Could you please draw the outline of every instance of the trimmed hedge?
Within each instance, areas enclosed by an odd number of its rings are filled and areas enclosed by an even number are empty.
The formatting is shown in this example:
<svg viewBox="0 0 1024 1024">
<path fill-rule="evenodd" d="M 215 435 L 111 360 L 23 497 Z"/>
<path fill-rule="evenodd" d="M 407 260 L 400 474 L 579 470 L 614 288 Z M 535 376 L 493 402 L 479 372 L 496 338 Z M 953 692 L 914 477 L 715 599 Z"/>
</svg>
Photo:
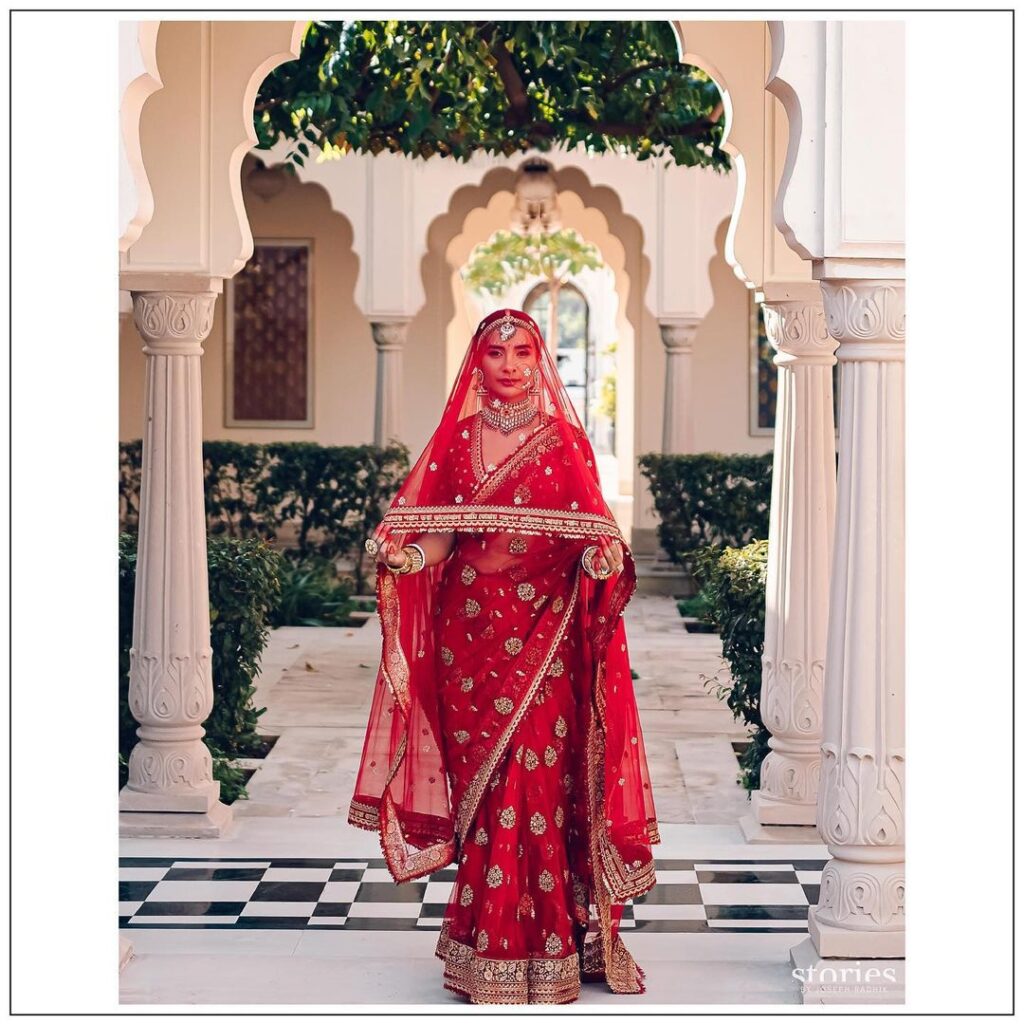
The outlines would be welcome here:
<svg viewBox="0 0 1024 1024">
<path fill-rule="evenodd" d="M 409 450 L 403 445 L 324 446 L 309 441 L 254 444 L 226 441 L 203 442 L 205 500 L 208 530 L 211 536 L 276 538 L 279 529 L 290 526 L 297 536 L 296 547 L 284 554 L 302 562 L 317 556 L 331 559 L 346 558 L 352 562 L 357 593 L 362 593 L 369 573 L 364 567 L 363 543 L 376 527 L 388 502 L 394 496 L 409 467 Z M 137 531 L 142 443 L 134 440 L 120 445 L 120 506 L 122 531 Z"/>
<path fill-rule="evenodd" d="M 694 552 L 694 571 L 709 607 L 709 619 L 719 627 L 723 653 L 731 668 L 731 687 L 719 686 L 717 695 L 725 699 L 734 716 L 753 728 L 750 744 L 740 761 L 740 782 L 749 792 L 760 787 L 760 764 L 769 751 L 768 742 L 770 734 L 763 724 L 759 708 L 765 623 L 765 596 L 768 544 L 767 540 L 757 540 L 740 548 L 707 546 Z"/>
<path fill-rule="evenodd" d="M 257 733 L 257 721 L 266 709 L 253 707 L 254 679 L 269 635 L 268 619 L 276 610 L 280 597 L 281 555 L 256 538 L 211 537 L 208 541 L 208 558 L 214 703 L 210 717 L 203 723 L 206 733 L 204 739 L 214 760 L 214 775 L 222 784 L 222 798 L 227 801 L 245 795 L 241 771 L 228 764 L 229 759 L 260 753 L 264 741 Z M 135 535 L 123 533 L 119 545 L 120 743 L 121 785 L 127 778 L 127 757 L 137 741 L 136 724 L 127 705 L 137 549 Z"/>
<path fill-rule="evenodd" d="M 658 538 L 662 547 L 673 561 L 691 571 L 695 550 L 708 545 L 739 547 L 767 534 L 772 472 L 772 452 L 761 455 L 711 453 L 688 455 L 644 454 L 638 460 L 641 471 L 648 481 L 659 517 Z"/>
</svg>

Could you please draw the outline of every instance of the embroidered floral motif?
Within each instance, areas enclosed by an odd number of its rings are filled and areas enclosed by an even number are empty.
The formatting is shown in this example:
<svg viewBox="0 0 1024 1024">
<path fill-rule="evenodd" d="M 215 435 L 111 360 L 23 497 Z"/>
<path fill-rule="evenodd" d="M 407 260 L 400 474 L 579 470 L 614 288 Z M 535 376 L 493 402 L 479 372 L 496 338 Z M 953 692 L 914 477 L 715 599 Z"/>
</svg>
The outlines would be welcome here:
<svg viewBox="0 0 1024 1024">
<path fill-rule="evenodd" d="M 521 583 L 517 588 L 517 594 L 520 599 L 525 601 L 529 601 L 533 599 L 536 593 L 535 588 L 531 583 Z"/>
<path fill-rule="evenodd" d="M 460 687 L 463 692 L 469 692 L 473 688 L 474 682 L 471 677 L 464 677 L 461 682 Z"/>
<path fill-rule="evenodd" d="M 529 824 L 531 832 L 536 835 L 541 835 L 546 831 L 547 825 L 546 817 L 540 812 L 535 812 L 531 817 Z"/>
<path fill-rule="evenodd" d="M 499 697 L 494 700 L 494 706 L 497 711 L 502 714 L 510 714 L 514 709 L 514 703 L 509 697 Z"/>
<path fill-rule="evenodd" d="M 554 821 L 557 828 L 562 828 L 564 821 L 564 812 L 562 807 L 558 806 L 554 813 Z"/>
<path fill-rule="evenodd" d="M 456 504 L 461 504 L 463 501 L 463 497 L 461 494 L 455 496 L 454 500 Z"/>
<path fill-rule="evenodd" d="M 474 895 L 472 887 L 466 883 L 463 887 L 459 900 L 461 906 L 466 907 L 470 906 L 473 900 Z"/>
<path fill-rule="evenodd" d="M 549 670 L 549 676 L 558 677 L 562 675 L 564 671 L 564 664 L 561 658 L 556 658 L 552 663 Z"/>
<path fill-rule="evenodd" d="M 496 888 L 500 886 L 504 879 L 502 869 L 498 866 L 493 866 L 488 869 L 486 879 L 487 885 L 492 888 Z"/>
<path fill-rule="evenodd" d="M 514 636 L 509 638 L 504 642 L 504 647 L 507 653 L 511 655 L 516 655 L 522 650 L 523 642 L 520 638 Z"/>
<path fill-rule="evenodd" d="M 464 614 L 468 617 L 474 617 L 480 613 L 480 604 L 475 599 L 470 598 L 466 600 L 464 607 Z"/>
<path fill-rule="evenodd" d="M 437 463 L 432 461 L 429 465 L 429 469 L 432 471 L 436 471 L 437 469 Z"/>
<path fill-rule="evenodd" d="M 554 729 L 556 736 L 562 738 L 567 735 L 567 724 L 564 718 L 560 714 L 556 721 Z"/>
<path fill-rule="evenodd" d="M 446 647 L 441 647 L 440 653 L 442 660 L 445 665 L 452 665 L 454 658 L 452 651 Z"/>
<path fill-rule="evenodd" d="M 467 742 L 470 738 L 470 733 L 465 730 L 457 730 L 454 735 L 457 742 L 461 744 Z"/>
<path fill-rule="evenodd" d="M 519 901 L 518 908 L 520 916 L 528 917 L 535 917 L 534 902 L 532 898 L 529 894 L 524 894 Z"/>
<path fill-rule="evenodd" d="M 548 745 L 545 750 L 544 755 L 544 761 L 546 766 L 549 767 L 553 766 L 557 759 L 557 753 L 553 746 Z"/>
<path fill-rule="evenodd" d="M 463 583 L 467 585 L 471 584 L 475 579 L 477 575 L 476 569 L 470 565 L 465 565 L 461 571 L 460 578 Z"/>
<path fill-rule="evenodd" d="M 545 943 L 545 951 L 549 954 L 556 954 L 561 953 L 563 946 L 563 941 L 557 934 L 551 933 L 548 937 Z"/>
<path fill-rule="evenodd" d="M 521 763 L 523 756 L 523 752 L 524 748 L 521 744 L 517 749 L 515 753 L 515 759 L 517 763 Z"/>
<path fill-rule="evenodd" d="M 532 494 L 531 489 L 526 484 L 521 484 L 515 489 L 513 499 L 516 504 L 521 504 L 525 502 L 529 502 Z"/>
<path fill-rule="evenodd" d="M 525 755 L 525 769 L 531 771 L 538 767 L 539 761 L 538 756 L 534 750 L 527 748 Z"/>
<path fill-rule="evenodd" d="M 489 943 L 489 938 L 486 930 L 481 930 L 477 937 L 476 947 L 477 951 L 482 952 L 487 950 Z"/>
<path fill-rule="evenodd" d="M 489 839 L 488 834 L 485 828 L 481 826 L 478 828 L 474 838 L 475 843 L 482 846 L 487 844 Z"/>
<path fill-rule="evenodd" d="M 555 881 L 553 876 L 548 869 L 543 869 L 538 876 L 538 886 L 545 892 L 550 892 L 554 889 Z"/>
<path fill-rule="evenodd" d="M 527 543 L 525 539 L 520 537 L 514 537 L 509 544 L 509 553 L 516 554 L 526 553 L 527 549 Z"/>
<path fill-rule="evenodd" d="M 502 827 L 511 829 L 515 827 L 516 819 L 516 814 L 514 808 L 510 806 L 503 809 L 499 816 L 499 821 Z"/>
<path fill-rule="evenodd" d="M 560 596 L 555 599 L 552 605 L 552 610 L 554 614 L 560 614 L 564 606 L 564 599 Z"/>
</svg>

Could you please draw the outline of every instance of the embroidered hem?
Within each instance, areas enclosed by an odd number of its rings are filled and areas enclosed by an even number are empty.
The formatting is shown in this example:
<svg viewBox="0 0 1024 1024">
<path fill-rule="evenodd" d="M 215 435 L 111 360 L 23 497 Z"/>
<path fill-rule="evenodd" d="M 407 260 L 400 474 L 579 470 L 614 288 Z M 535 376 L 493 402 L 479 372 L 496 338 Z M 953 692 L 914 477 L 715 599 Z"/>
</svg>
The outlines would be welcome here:
<svg viewBox="0 0 1024 1024">
<path fill-rule="evenodd" d="M 537 957 L 518 959 L 496 959 L 482 956 L 469 945 L 450 938 L 447 920 L 442 925 L 434 955 L 444 961 L 444 988 L 466 996 L 474 1004 L 562 1004 L 575 1001 L 580 994 L 580 958 L 577 951 L 558 959 Z"/>
</svg>

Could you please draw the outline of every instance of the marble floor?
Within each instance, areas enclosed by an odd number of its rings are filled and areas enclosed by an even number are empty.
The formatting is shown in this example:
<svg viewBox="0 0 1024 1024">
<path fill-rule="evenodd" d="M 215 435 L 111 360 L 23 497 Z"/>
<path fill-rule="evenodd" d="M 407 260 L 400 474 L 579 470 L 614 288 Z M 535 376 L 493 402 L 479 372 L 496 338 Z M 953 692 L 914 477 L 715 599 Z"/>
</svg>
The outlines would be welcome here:
<svg viewBox="0 0 1024 1024">
<path fill-rule="evenodd" d="M 374 618 L 360 629 L 281 628 L 273 633 L 257 683 L 256 706 L 266 705 L 260 731 L 280 738 L 248 784 L 250 799 L 233 804 L 234 824 L 221 840 L 127 839 L 121 841 L 119 916 L 122 937 L 132 943 L 132 956 L 121 974 L 121 1003 L 141 1005 L 202 1005 L 335 1006 L 343 1004 L 463 1006 L 463 999 L 441 988 L 441 962 L 432 956 L 454 869 L 400 887 L 392 884 L 375 835 L 349 826 L 345 819 L 379 655 L 379 626 Z M 602 984 L 586 984 L 578 1004 L 609 1004 L 644 1009 L 659 1005 L 787 1004 L 802 1001 L 789 958 L 790 949 L 807 936 L 807 908 L 816 902 L 818 881 L 828 854 L 813 828 L 767 830 L 760 842 L 747 842 L 737 822 L 750 811 L 745 791 L 735 783 L 737 766 L 733 743 L 744 740 L 744 730 L 709 688 L 709 680 L 729 678 L 716 634 L 687 633 L 671 598 L 637 594 L 627 609 L 627 632 L 662 838 L 656 849 L 658 886 L 625 910 L 622 936 L 648 976 L 643 996 L 615 996 Z"/>
</svg>

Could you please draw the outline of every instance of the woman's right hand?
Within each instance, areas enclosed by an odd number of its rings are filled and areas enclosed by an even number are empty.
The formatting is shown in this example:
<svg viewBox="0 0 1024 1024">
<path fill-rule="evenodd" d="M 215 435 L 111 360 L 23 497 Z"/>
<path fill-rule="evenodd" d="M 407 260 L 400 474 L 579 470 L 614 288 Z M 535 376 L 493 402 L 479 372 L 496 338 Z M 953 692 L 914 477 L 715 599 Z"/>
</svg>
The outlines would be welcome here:
<svg viewBox="0 0 1024 1024">
<path fill-rule="evenodd" d="M 404 565 L 408 557 L 392 538 L 390 530 L 381 523 L 377 527 L 371 537 L 380 545 L 376 557 L 376 561 L 384 564 L 394 569 L 399 569 Z"/>
</svg>

